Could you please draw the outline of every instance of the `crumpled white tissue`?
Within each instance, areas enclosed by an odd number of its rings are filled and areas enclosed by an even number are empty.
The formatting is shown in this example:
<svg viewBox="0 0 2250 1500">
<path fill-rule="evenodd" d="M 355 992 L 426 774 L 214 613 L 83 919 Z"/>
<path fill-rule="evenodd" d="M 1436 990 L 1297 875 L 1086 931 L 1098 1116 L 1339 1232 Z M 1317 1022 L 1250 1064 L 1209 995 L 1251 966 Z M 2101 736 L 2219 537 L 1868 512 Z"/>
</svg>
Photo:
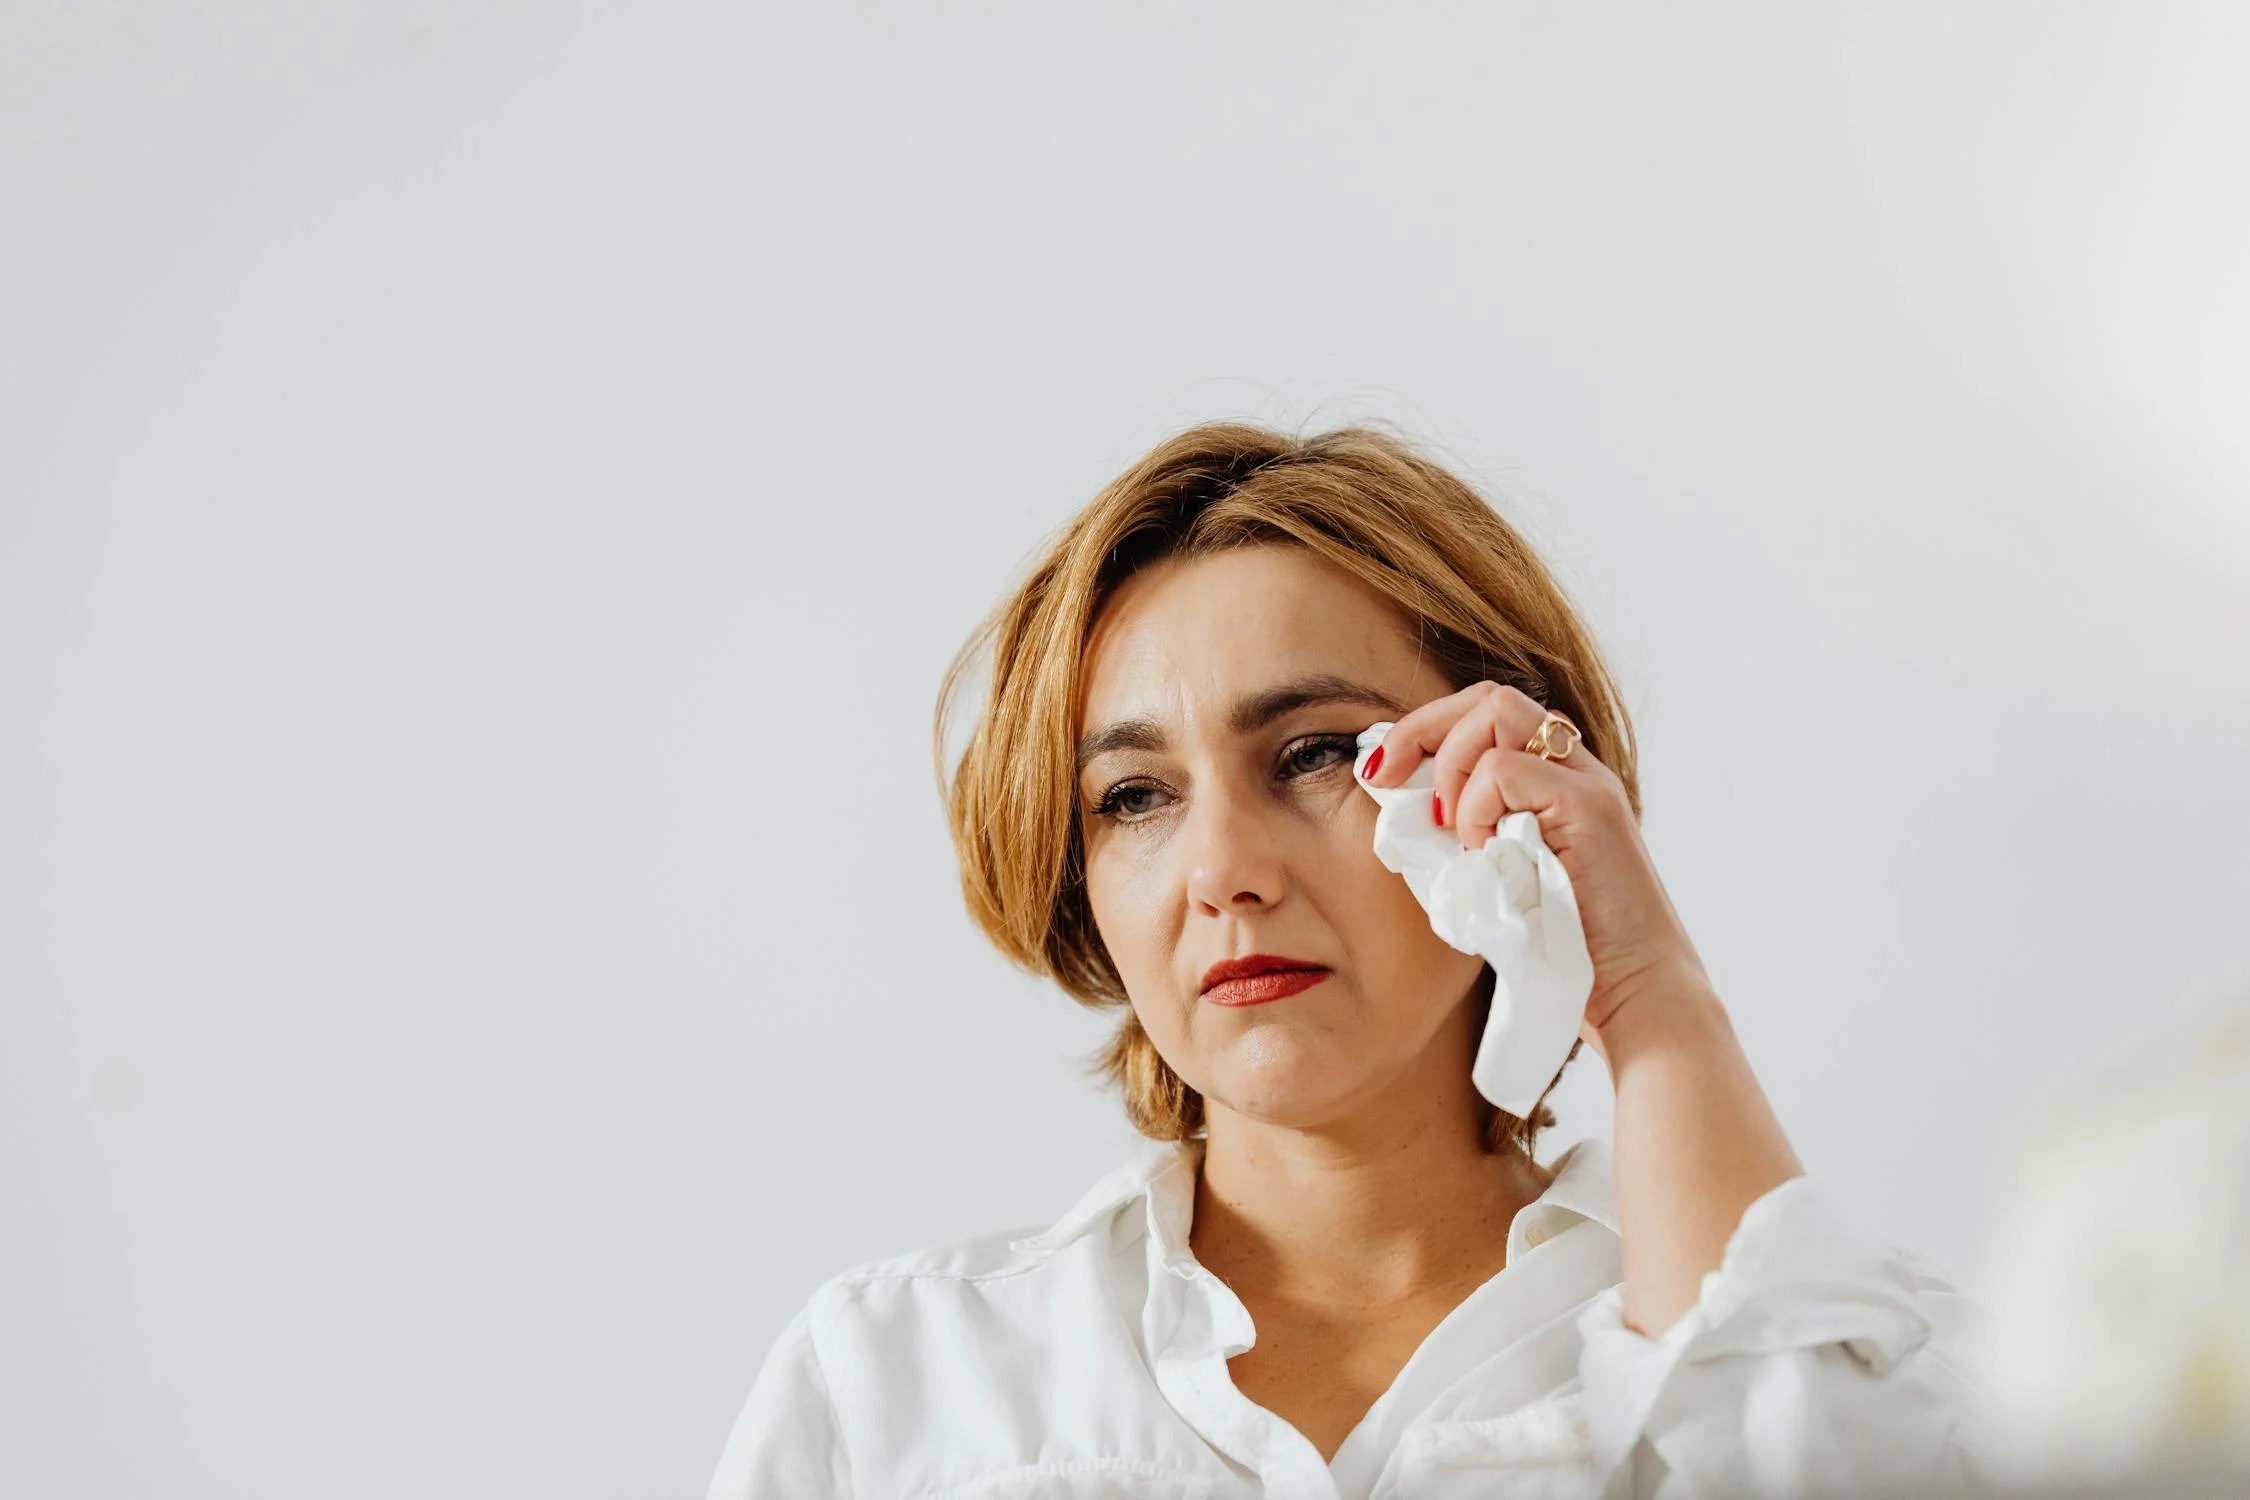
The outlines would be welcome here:
<svg viewBox="0 0 2250 1500">
<path fill-rule="evenodd" d="M 1358 736 L 1354 779 L 1380 805 L 1373 836 L 1373 851 L 1387 868 L 1401 875 L 1428 915 L 1434 932 L 1453 948 L 1482 957 L 1497 975 L 1490 1015 L 1471 1069 L 1474 1086 L 1492 1105 L 1519 1117 L 1528 1116 L 1576 1041 L 1595 977 L 1575 895 L 1563 863 L 1545 844 L 1534 812 L 1512 812 L 1500 820 L 1496 833 L 1477 850 L 1462 849 L 1456 831 L 1436 824 L 1432 810 L 1433 764 L 1425 758 L 1400 787 L 1379 789 L 1365 781 L 1366 761 L 1393 725 L 1388 721 L 1371 725 Z"/>
</svg>

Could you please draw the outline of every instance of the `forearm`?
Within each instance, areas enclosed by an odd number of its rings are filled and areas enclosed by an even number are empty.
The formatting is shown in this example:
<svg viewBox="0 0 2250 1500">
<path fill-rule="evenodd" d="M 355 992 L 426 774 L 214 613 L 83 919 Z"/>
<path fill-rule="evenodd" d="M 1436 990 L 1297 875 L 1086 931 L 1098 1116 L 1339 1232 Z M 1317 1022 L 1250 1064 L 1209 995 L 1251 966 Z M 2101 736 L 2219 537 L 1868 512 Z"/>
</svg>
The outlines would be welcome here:
<svg viewBox="0 0 2250 1500">
<path fill-rule="evenodd" d="M 1615 1092 L 1614 1161 L 1623 1249 L 1626 1323 L 1649 1337 L 1659 1337 L 1697 1300 L 1704 1275 L 1715 1269 L 1747 1206 L 1803 1171 L 1737 1040 L 1723 1005 L 1706 983 L 1686 981 L 1667 992 L 1642 994 L 1619 1010 L 1600 1033 L 1599 1048 L 1610 1067 Z"/>
</svg>

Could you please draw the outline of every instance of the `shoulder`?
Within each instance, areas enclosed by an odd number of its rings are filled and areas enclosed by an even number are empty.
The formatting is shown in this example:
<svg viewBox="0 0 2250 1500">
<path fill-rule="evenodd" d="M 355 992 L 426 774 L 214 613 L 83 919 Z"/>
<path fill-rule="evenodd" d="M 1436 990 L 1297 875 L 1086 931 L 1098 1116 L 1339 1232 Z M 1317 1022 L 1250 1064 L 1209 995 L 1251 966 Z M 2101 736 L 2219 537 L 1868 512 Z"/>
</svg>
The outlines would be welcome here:
<svg viewBox="0 0 2250 1500">
<path fill-rule="evenodd" d="M 808 1495 L 850 1493 L 854 1468 L 873 1464 L 875 1473 L 915 1452 L 948 1453 L 957 1433 L 974 1430 L 992 1391 L 1022 1390 L 1021 1380 L 1052 1381 L 1060 1370 L 1036 1364 L 1045 1328 L 1069 1323 L 1073 1296 L 1040 1285 L 1039 1266 L 1049 1256 L 1014 1245 L 1026 1231 L 995 1231 L 862 1262 L 830 1275 L 801 1300 L 769 1348 L 733 1430 L 710 1494 L 717 1496 Z"/>
<path fill-rule="evenodd" d="M 1013 1281 L 1078 1280 L 1086 1267 L 1107 1265 L 1109 1256 L 1138 1242 L 1145 1231 L 1144 1217 L 1135 1206 L 1150 1202 L 1152 1192 L 1165 1192 L 1172 1201 L 1191 1191 L 1198 1143 L 1145 1143 L 1093 1183 L 1059 1219 L 1049 1224 L 1018 1226 L 930 1244 L 843 1268 L 822 1283 L 814 1296 L 834 1306 L 888 1293 L 940 1295 L 984 1293 L 999 1295 Z"/>
<path fill-rule="evenodd" d="M 1141 1270 L 1135 1247 L 1113 1245 L 1105 1234 L 1083 1235 L 1063 1244 L 1020 1244 L 1027 1231 L 998 1231 L 923 1247 L 848 1267 L 818 1284 L 794 1319 L 804 1358 L 817 1365 L 845 1415 L 874 1412 L 888 1442 L 904 1441 L 910 1424 L 938 1444 L 989 1421 L 996 1392 L 1018 1408 L 1044 1400 L 1042 1392 L 1075 1389 L 1074 1380 L 1100 1378 L 1129 1382 L 1140 1363 L 1133 1333 L 1139 1322 L 1119 1317 L 1119 1302 L 1138 1296 L 1124 1281 Z"/>
<path fill-rule="evenodd" d="M 1038 1234 L 1042 1226 L 1033 1225 L 986 1232 L 953 1240 L 936 1242 L 847 1266 L 824 1279 L 814 1295 L 846 1299 L 853 1291 L 889 1283 L 970 1284 L 1018 1275 L 1033 1270 L 1047 1258 L 1042 1250 L 1019 1248 L 1027 1238 Z"/>
<path fill-rule="evenodd" d="M 836 1270 L 813 1290 L 802 1312 L 807 1336 L 823 1360 L 848 1364 L 854 1359 L 932 1362 L 934 1368 L 981 1356 L 1020 1357 L 1031 1347 L 1065 1348 L 1103 1341 L 1119 1322 L 1119 1301 L 1137 1306 L 1148 1270 L 1144 1245 L 1152 1214 L 1144 1211 L 1153 1186 L 1177 1198 L 1193 1179 L 1176 1171 L 1190 1158 L 1175 1144 L 1145 1146 L 1095 1182 L 1060 1219 L 1048 1225 L 1003 1229 L 925 1245 Z"/>
<path fill-rule="evenodd" d="M 1106 1234 L 1083 1235 L 1057 1245 L 1038 1238 L 1038 1226 L 1025 1226 L 929 1244 L 834 1271 L 813 1289 L 798 1314 L 824 1358 L 849 1359 L 851 1347 L 896 1354 L 922 1347 L 936 1354 L 955 1347 L 965 1335 L 1007 1344 L 1106 1311 L 1115 1277 L 1114 1248 Z"/>
</svg>

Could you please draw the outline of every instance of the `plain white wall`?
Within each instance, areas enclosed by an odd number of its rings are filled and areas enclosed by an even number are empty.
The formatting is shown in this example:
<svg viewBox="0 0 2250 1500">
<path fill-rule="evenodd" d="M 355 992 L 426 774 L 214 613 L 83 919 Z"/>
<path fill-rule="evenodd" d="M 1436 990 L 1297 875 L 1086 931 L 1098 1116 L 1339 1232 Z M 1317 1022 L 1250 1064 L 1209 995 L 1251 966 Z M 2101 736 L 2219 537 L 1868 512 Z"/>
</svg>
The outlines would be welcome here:
<svg viewBox="0 0 2250 1500">
<path fill-rule="evenodd" d="M 1001 965 L 962 915 L 927 749 L 943 663 L 1045 534 L 1146 445 L 1192 419 L 1393 417 L 1473 476 L 1547 549 L 1613 655 L 1644 737 L 1648 841 L 1804 1157 L 1878 1224 L 1975 1285 L 1988 1202 L 2020 1121 L 2124 1048 L 2149 1045 L 2250 973 L 2250 444 L 2249 20 L 2239 6 L 965 6 L 11 4 L 0 11 L 0 1170 L 0 1490 L 51 1497 L 697 1496 L 764 1347 L 817 1280 L 858 1259 L 1053 1216 L 1132 1143 L 1116 1107 L 1076 1072 L 1107 1024 Z M 1589 1055 L 1557 1138 L 1607 1132 Z"/>
</svg>

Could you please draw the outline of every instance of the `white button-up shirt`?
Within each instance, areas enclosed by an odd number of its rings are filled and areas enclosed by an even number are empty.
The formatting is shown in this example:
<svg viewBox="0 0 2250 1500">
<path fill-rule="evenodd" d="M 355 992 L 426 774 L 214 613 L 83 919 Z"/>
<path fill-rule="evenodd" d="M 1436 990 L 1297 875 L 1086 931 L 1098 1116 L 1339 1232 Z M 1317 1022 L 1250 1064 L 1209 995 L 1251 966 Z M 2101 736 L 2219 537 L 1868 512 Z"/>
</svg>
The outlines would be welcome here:
<svg viewBox="0 0 2250 1500">
<path fill-rule="evenodd" d="M 1099 1181 L 1051 1228 L 976 1237 L 854 1267 L 822 1283 L 773 1343 L 722 1455 L 709 1500 L 1446 1500 L 1503 1496 L 1785 1496 L 1958 1491 L 1975 1484 L 1962 1436 L 1964 1299 L 1915 1259 L 1857 1235 L 1806 1177 L 1780 1185 L 1750 1206 L 1695 1305 L 1658 1339 L 1626 1327 L 1610 1146 L 1587 1139 L 1558 1158 L 1551 1186 L 1511 1221 L 1506 1263 L 1431 1332 L 1328 1462 L 1302 1433 L 1237 1390 L 1226 1360 L 1254 1346 L 1255 1326 L 1240 1298 L 1195 1259 L 1188 1240 L 1203 1142 L 1150 1143 Z"/>
</svg>

